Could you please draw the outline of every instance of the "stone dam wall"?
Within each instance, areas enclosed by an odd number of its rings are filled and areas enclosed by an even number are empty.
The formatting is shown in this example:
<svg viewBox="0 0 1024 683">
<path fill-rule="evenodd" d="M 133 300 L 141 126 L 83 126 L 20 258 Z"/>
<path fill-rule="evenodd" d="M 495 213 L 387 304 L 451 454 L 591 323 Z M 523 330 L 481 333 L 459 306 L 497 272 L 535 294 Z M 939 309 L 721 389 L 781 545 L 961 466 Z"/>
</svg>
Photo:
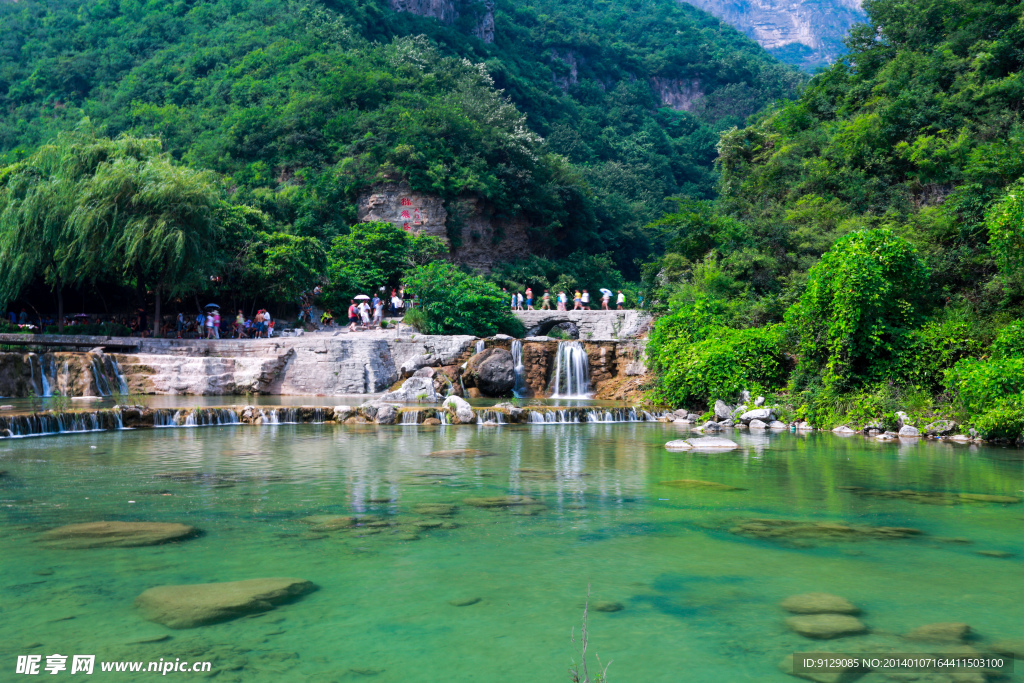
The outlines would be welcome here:
<svg viewBox="0 0 1024 683">
<path fill-rule="evenodd" d="M 511 385 L 496 391 L 465 373 L 465 366 L 476 353 L 480 340 L 470 336 L 445 336 L 373 337 L 313 335 L 269 340 L 118 339 L 95 337 L 65 337 L 66 343 L 89 351 L 0 352 L 0 396 L 14 398 L 34 396 L 106 396 L 131 393 L 171 395 L 228 395 L 263 394 L 328 396 L 379 393 L 399 388 L 412 374 L 430 378 L 438 398 L 451 394 L 470 397 L 511 395 Z M 612 399 L 624 382 L 644 375 L 642 340 L 581 342 L 590 363 L 591 393 Z M 543 337 L 521 340 L 521 396 L 548 396 L 560 342 Z M 500 349 L 506 369 L 512 369 L 512 338 L 500 336 L 482 341 L 485 348 Z"/>
</svg>

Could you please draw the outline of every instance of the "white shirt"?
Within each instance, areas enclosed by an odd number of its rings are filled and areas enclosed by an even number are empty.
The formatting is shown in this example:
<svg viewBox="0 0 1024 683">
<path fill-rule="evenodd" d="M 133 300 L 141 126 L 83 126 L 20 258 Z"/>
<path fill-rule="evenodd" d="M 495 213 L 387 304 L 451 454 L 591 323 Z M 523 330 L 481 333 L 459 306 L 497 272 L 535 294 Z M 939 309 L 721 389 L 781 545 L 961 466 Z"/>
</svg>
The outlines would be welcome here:
<svg viewBox="0 0 1024 683">
<path fill-rule="evenodd" d="M 620 292 L 617 297 L 616 304 L 620 304 L 624 303 L 625 299 L 625 298 L 624 294 Z"/>
<path fill-rule="evenodd" d="M 590 299 L 590 297 L 589 293 L 585 292 L 584 292 L 581 297 L 581 301 L 584 303 L 589 303 Z"/>
</svg>

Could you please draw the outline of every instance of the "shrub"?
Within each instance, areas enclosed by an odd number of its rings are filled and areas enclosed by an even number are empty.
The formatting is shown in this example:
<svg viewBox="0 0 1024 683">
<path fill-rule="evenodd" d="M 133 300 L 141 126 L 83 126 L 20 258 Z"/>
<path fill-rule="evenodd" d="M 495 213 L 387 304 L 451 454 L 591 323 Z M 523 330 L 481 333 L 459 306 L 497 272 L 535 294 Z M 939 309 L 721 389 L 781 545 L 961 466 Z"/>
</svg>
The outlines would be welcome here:
<svg viewBox="0 0 1024 683">
<path fill-rule="evenodd" d="M 744 390 L 755 392 L 766 392 L 779 389 L 785 384 L 790 366 L 783 350 L 781 326 L 740 330 L 719 326 L 706 330 L 705 338 L 695 341 L 680 337 L 659 339 L 653 348 L 649 345 L 648 353 L 653 365 L 659 369 L 660 377 L 652 398 L 664 404 L 693 407 L 713 403 L 716 399 L 733 400 Z"/>
<path fill-rule="evenodd" d="M 19 333 L 23 332 L 19 326 L 2 319 L 0 319 L 0 333 Z"/>
<path fill-rule="evenodd" d="M 403 317 L 401 322 L 413 328 L 422 333 L 426 331 L 428 323 L 427 317 L 423 310 L 417 308 L 408 311 Z"/>
<path fill-rule="evenodd" d="M 995 358 L 1019 358 L 1024 357 L 1024 324 L 1020 321 L 1013 321 L 999 332 L 996 338 L 991 345 L 992 355 Z"/>
<path fill-rule="evenodd" d="M 928 272 L 913 245 L 884 228 L 854 232 L 840 239 L 809 272 L 807 287 L 799 302 L 791 307 L 786 316 L 787 324 L 799 339 L 801 379 L 820 374 L 825 388 L 840 389 L 884 378 L 892 360 L 905 345 L 908 333 L 918 325 Z"/>
<path fill-rule="evenodd" d="M 969 414 L 976 414 L 987 410 L 1009 396 L 1024 392 L 1024 358 L 990 359 L 963 359 L 945 374 L 945 383 L 947 388 Z"/>
<path fill-rule="evenodd" d="M 408 290 L 415 293 L 419 298 L 424 319 L 423 326 L 415 325 L 423 332 L 429 334 L 471 334 L 477 336 L 489 336 L 501 332 L 515 336 L 522 336 L 524 329 L 522 324 L 510 311 L 500 289 L 495 285 L 477 276 L 466 273 L 446 261 L 436 261 L 429 264 L 416 267 L 406 278 Z"/>
<path fill-rule="evenodd" d="M 1018 395 L 1003 399 L 971 421 L 983 438 L 988 439 L 1002 438 L 1009 439 L 1016 439 L 1021 437 L 1024 432 L 1024 395 Z"/>
</svg>

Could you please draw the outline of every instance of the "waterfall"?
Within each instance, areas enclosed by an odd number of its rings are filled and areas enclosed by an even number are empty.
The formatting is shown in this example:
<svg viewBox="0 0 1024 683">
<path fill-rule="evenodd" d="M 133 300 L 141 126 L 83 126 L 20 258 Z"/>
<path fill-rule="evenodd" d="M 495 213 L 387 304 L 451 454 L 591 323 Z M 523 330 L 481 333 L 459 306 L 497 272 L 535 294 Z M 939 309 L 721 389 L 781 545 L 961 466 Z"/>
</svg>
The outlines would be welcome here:
<svg viewBox="0 0 1024 683">
<path fill-rule="evenodd" d="M 61 385 L 61 393 L 69 396 L 73 393 L 71 383 L 69 365 L 68 361 L 65 361 L 62 368 L 62 382 L 57 384 Z"/>
<path fill-rule="evenodd" d="M 111 429 L 123 429 L 123 419 L 119 409 L 88 412 L 54 412 L 0 417 L 0 435 L 9 438 L 20 438 L 71 433 L 95 432 Z"/>
<path fill-rule="evenodd" d="M 39 357 L 40 369 L 40 380 L 43 397 L 51 397 L 52 395 L 51 386 L 46 374 L 46 368 L 43 363 L 43 357 Z M 50 363 L 53 362 L 51 356 Z"/>
<path fill-rule="evenodd" d="M 118 392 L 123 395 L 127 395 L 129 392 L 128 386 L 123 372 L 115 358 L 110 359 L 113 371 L 118 384 Z"/>
<path fill-rule="evenodd" d="M 404 411 L 402 414 L 401 425 L 417 425 L 419 422 L 419 410 L 410 410 L 408 411 Z"/>
<path fill-rule="evenodd" d="M 559 342 L 556 358 L 556 366 L 552 378 L 552 398 L 589 398 L 589 360 L 582 344 L 578 341 Z"/>
<path fill-rule="evenodd" d="M 485 340 L 479 338 L 475 345 L 475 354 L 481 353 L 485 348 Z"/>
<path fill-rule="evenodd" d="M 98 395 L 102 397 L 112 395 L 110 387 L 104 372 L 103 364 L 98 357 L 93 356 L 91 366 L 93 376 Z"/>
<path fill-rule="evenodd" d="M 513 393 L 516 398 L 525 398 L 529 393 L 529 389 L 525 382 L 525 378 L 524 367 L 522 361 L 522 340 L 513 340 L 511 346 L 511 352 L 514 362 L 515 384 L 513 388 Z"/>
</svg>

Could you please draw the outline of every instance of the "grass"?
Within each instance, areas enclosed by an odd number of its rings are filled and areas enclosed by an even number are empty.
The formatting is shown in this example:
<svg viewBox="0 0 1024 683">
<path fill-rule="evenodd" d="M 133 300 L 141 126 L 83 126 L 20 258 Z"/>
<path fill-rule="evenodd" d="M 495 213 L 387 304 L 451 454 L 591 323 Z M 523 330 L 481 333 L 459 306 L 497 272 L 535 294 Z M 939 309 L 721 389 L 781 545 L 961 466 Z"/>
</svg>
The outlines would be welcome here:
<svg viewBox="0 0 1024 683">
<path fill-rule="evenodd" d="M 591 589 L 589 584 L 582 620 L 580 644 L 581 648 L 581 657 L 578 663 L 574 659 L 569 671 L 572 683 L 591 683 L 587 663 L 587 651 L 589 638 L 588 619 L 589 601 Z M 607 671 L 612 662 L 602 666 L 599 656 L 595 655 L 599 670 L 592 683 L 608 683 Z M 575 645 L 574 627 L 571 633 L 571 640 Z"/>
</svg>

